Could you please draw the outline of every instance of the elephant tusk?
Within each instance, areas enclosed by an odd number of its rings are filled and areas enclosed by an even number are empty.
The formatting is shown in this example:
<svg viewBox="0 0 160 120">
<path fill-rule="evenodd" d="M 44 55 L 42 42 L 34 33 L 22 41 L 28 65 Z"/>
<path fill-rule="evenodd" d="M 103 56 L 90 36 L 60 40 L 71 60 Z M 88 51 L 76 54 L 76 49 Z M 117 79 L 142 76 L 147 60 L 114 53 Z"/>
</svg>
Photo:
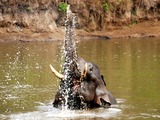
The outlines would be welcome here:
<svg viewBox="0 0 160 120">
<path fill-rule="evenodd" d="M 84 68 L 82 75 L 84 77 L 86 77 L 87 71 L 87 63 L 85 63 Z"/>
<path fill-rule="evenodd" d="M 61 79 L 65 78 L 64 77 L 64 75 L 55 70 L 51 64 L 50 63 L 50 67 L 52 71 L 55 75 L 57 77 Z"/>
</svg>

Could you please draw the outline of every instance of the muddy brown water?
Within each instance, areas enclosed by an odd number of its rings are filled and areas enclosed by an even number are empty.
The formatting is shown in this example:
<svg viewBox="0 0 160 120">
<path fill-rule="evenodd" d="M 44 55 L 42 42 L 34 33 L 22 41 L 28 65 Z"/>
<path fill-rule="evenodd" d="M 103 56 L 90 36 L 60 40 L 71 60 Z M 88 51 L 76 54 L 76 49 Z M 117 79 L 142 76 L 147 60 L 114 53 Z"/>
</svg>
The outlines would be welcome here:
<svg viewBox="0 0 160 120">
<path fill-rule="evenodd" d="M 140 39 L 134 39 L 90 40 L 77 42 L 77 51 L 78 55 L 89 61 L 96 63 L 100 68 L 101 72 L 104 76 L 107 84 L 107 89 L 111 91 L 113 95 L 117 98 L 118 104 L 114 105 L 110 108 L 100 108 L 96 109 L 79 111 L 59 110 L 52 107 L 52 102 L 59 83 L 58 79 L 51 73 L 49 66 L 50 63 L 58 70 L 60 70 L 61 58 L 61 47 L 64 42 L 37 42 L 21 43 L 23 42 L 0 43 L 0 115 L 0 119 L 5 120 L 76 120 L 100 120 L 98 119 L 107 120 L 126 120 L 130 119 L 139 120 L 143 119 L 152 120 L 160 119 L 160 48 L 160 38 L 142 38 Z"/>
</svg>

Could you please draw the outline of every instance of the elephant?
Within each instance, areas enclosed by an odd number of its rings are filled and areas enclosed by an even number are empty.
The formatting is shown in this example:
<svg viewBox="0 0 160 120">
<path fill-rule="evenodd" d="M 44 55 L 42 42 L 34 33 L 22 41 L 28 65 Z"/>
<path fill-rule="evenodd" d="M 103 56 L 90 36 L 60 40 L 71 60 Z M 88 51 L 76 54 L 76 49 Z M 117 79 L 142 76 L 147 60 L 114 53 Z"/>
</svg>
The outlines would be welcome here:
<svg viewBox="0 0 160 120">
<path fill-rule="evenodd" d="M 53 106 L 58 108 L 62 108 L 63 106 L 67 106 L 67 108 L 72 109 L 85 109 L 99 107 L 108 107 L 113 104 L 116 104 L 117 102 L 115 98 L 106 88 L 106 84 L 103 75 L 101 75 L 99 67 L 95 64 L 94 63 L 85 61 L 84 59 L 77 56 L 75 46 L 75 37 L 74 32 L 75 16 L 70 9 L 69 5 L 67 8 L 65 25 L 66 29 L 64 45 L 65 50 L 64 55 L 63 73 L 62 74 L 56 71 L 56 70 L 51 64 L 50 67 L 51 69 L 54 74 L 60 79 L 60 83 L 59 88 L 55 96 L 55 99 L 53 103 Z"/>
<path fill-rule="evenodd" d="M 90 62 L 86 62 L 83 58 L 78 58 L 78 66 L 81 73 L 80 77 L 75 79 L 72 81 L 73 83 L 71 87 L 72 94 L 71 94 L 74 99 L 75 104 L 73 109 L 80 109 L 81 107 L 80 102 L 83 102 L 83 105 L 85 102 L 85 108 L 105 107 L 108 107 L 113 104 L 116 104 L 117 102 L 114 96 L 106 89 L 106 84 L 103 75 L 101 75 L 99 67 L 95 64 Z M 54 99 L 53 105 L 54 107 L 58 107 L 62 106 L 64 99 L 62 94 L 61 92 L 61 88 L 60 88 L 55 96 L 55 101 Z M 61 85 L 62 87 L 64 83 L 63 82 L 64 75 L 58 72 L 51 66 L 50 66 L 52 71 L 57 77 L 61 79 L 60 87 Z M 77 106 L 79 107 L 74 107 Z"/>
</svg>

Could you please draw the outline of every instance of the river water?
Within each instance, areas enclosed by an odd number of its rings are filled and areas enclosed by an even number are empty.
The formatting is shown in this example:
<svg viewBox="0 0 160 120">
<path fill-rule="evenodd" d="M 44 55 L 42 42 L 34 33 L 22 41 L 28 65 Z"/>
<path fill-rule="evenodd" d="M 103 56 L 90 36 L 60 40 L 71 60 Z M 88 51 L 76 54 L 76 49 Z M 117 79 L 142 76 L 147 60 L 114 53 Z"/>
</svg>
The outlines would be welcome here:
<svg viewBox="0 0 160 120">
<path fill-rule="evenodd" d="M 5 120 L 76 120 L 99 120 L 97 119 L 106 120 L 126 120 L 130 119 L 139 120 L 145 119 L 152 120 L 160 119 L 160 43 L 160 38 L 143 38 L 139 39 L 134 39 L 90 40 L 76 42 L 78 55 L 88 61 L 91 61 L 97 64 L 100 68 L 101 72 L 104 76 L 107 84 L 107 89 L 117 98 L 118 104 L 114 105 L 110 108 L 100 108 L 96 109 L 79 111 L 59 110 L 52 107 L 52 103 L 54 98 L 55 93 L 58 88 L 59 81 L 51 72 L 48 64 L 52 64 L 57 70 L 60 70 L 61 58 L 61 49 L 64 42 L 20 42 L 0 43 L 0 115 L 0 119 Z"/>
</svg>

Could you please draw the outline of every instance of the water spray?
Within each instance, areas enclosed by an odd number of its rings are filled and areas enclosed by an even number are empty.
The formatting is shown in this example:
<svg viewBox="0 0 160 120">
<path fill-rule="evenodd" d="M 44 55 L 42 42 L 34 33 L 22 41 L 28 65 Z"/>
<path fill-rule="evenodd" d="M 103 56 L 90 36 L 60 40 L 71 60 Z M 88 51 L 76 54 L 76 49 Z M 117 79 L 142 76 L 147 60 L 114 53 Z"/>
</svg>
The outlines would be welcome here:
<svg viewBox="0 0 160 120">
<path fill-rule="evenodd" d="M 73 83 L 74 79 L 78 78 L 80 74 L 80 71 L 78 67 L 77 56 L 75 42 L 75 33 L 76 19 L 76 15 L 70 11 L 70 5 L 68 5 L 66 13 L 65 27 L 65 31 L 64 48 L 64 61 L 63 70 L 64 76 L 63 83 L 64 81 L 62 88 L 61 86 L 62 92 L 62 94 L 64 98 L 63 105 L 65 106 L 62 108 L 67 109 L 71 109 L 76 105 L 72 105 L 74 104 L 74 100 L 72 88 L 74 86 Z"/>
</svg>

